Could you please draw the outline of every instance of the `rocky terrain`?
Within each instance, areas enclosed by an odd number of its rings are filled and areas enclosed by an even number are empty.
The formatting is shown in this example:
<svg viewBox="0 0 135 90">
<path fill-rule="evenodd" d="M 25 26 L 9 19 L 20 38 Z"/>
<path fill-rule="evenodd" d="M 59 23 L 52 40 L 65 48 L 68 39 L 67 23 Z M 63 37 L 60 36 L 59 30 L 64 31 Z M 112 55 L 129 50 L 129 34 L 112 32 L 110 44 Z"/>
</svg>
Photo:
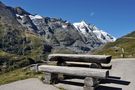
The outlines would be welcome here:
<svg viewBox="0 0 135 90">
<path fill-rule="evenodd" d="M 72 23 L 69 22 L 60 18 L 54 18 L 45 16 L 41 16 L 37 14 L 32 14 L 28 12 L 20 7 L 13 7 L 7 6 L 0 1 L 0 74 L 7 72 L 16 70 L 18 68 L 24 67 L 30 65 L 30 64 L 41 63 L 45 62 L 46 58 L 47 55 L 51 53 L 88 53 L 93 51 L 94 54 L 109 54 L 113 56 L 114 57 L 135 57 L 135 47 L 134 49 L 135 43 L 134 41 L 135 37 L 135 32 L 133 32 L 118 39 L 117 40 L 112 36 L 106 32 L 96 26 L 97 25 L 87 23 L 84 21 Z M 121 88 L 124 90 L 133 90 L 134 86 L 133 84 L 134 80 L 132 75 L 135 73 L 131 70 L 134 68 L 133 62 L 135 61 L 126 61 L 129 59 L 126 59 L 124 63 L 122 60 L 114 62 L 113 63 L 112 75 L 118 74 L 118 76 L 120 75 L 123 79 L 128 80 L 131 82 L 130 87 L 124 87 L 118 86 L 118 90 L 121 90 Z M 20 81 L 18 86 L 18 82 L 11 84 L 0 86 L 0 90 L 6 90 L 12 87 L 18 88 L 23 88 L 22 90 L 26 89 L 28 87 L 24 87 L 30 84 L 35 85 L 40 85 L 36 87 L 40 87 L 41 83 L 37 79 L 37 83 L 30 79 L 27 83 L 23 80 L 24 86 L 22 87 L 22 82 Z M 53 88 L 54 90 L 58 88 L 56 88 L 51 86 L 45 86 L 42 84 L 41 88 L 38 89 L 43 89 L 47 87 L 49 89 Z M 125 71 L 126 69 L 127 73 L 125 74 L 124 70 Z M 112 85 L 113 88 L 116 85 Z M 34 90 L 34 87 L 31 89 Z M 30 73 L 26 73 L 26 75 L 28 74 Z"/>
<path fill-rule="evenodd" d="M 56 18 L 44 17 L 39 15 L 35 15 L 31 14 L 20 7 L 15 7 L 15 8 L 8 6 L 7 6 L 1 2 L 0 3 L 0 66 L 2 71 L 5 70 L 12 69 L 29 65 L 30 64 L 40 62 L 46 58 L 47 54 L 52 53 L 86 53 L 106 43 L 115 41 L 115 38 L 102 30 L 101 30 L 94 25 L 92 24 L 87 24 L 87 23 L 83 21 L 78 23 L 73 24 L 67 21 L 60 18 Z"/>
<path fill-rule="evenodd" d="M 35 33 L 41 36 L 46 42 L 47 43 L 55 49 L 62 48 L 66 48 L 72 51 L 77 52 L 86 52 L 90 51 L 94 48 L 98 47 L 103 44 L 108 42 L 112 42 L 115 41 L 115 38 L 105 32 L 102 31 L 95 26 L 91 24 L 87 24 L 87 23 L 83 21 L 79 23 L 76 23 L 72 24 L 68 22 L 61 19 L 45 17 L 43 17 L 39 15 L 33 15 L 25 12 L 23 9 L 19 8 L 20 11 L 24 12 L 23 14 L 17 13 L 19 12 L 16 13 L 17 19 L 20 24 L 25 27 L 30 31 Z"/>
<path fill-rule="evenodd" d="M 73 24 L 61 19 L 56 18 L 44 17 L 43 17 L 39 15 L 33 15 L 29 13 L 23 9 L 19 7 L 14 8 L 4 5 L 1 1 L 0 6 L 0 11 L 1 23 L 5 29 L 5 27 L 7 27 L 6 30 L 9 29 L 13 30 L 14 29 L 18 29 L 17 31 L 21 33 L 27 34 L 33 34 L 43 40 L 46 44 L 50 45 L 54 49 L 59 47 L 60 48 L 67 48 L 76 52 L 86 52 L 91 50 L 94 48 L 98 47 L 104 43 L 116 41 L 114 37 L 99 29 L 94 25 L 90 24 L 87 24 L 87 23 L 83 21 L 79 23 L 75 23 Z M 19 34 L 15 34 L 16 37 Z M 2 31 L 6 32 L 5 30 Z"/>
</svg>

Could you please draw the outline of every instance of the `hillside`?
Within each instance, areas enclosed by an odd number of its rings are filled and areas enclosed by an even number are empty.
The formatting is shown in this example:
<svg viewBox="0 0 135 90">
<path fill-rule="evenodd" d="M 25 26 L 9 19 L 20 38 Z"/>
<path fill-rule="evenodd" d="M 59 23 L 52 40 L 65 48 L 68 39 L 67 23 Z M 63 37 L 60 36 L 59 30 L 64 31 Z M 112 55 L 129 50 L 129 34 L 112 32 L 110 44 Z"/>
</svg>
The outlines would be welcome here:
<svg viewBox="0 0 135 90">
<path fill-rule="evenodd" d="M 109 34 L 101 30 L 94 25 L 92 24 L 88 24 L 84 21 L 80 23 L 73 24 L 67 21 L 60 18 L 56 18 L 46 17 L 38 15 L 38 14 L 34 15 L 26 11 L 20 7 L 13 7 L 7 6 L 1 2 L 0 3 L 0 72 L 4 72 L 12 70 L 16 68 L 24 67 L 25 66 L 46 60 L 46 56 L 50 53 L 86 53 L 108 42 L 112 42 L 116 39 L 115 38 Z"/>
<path fill-rule="evenodd" d="M 94 54 L 108 54 L 113 56 L 114 58 L 119 57 L 135 57 L 135 31 L 133 31 L 133 32 L 126 35 L 116 40 L 115 42 L 109 43 L 103 46 L 102 49 L 97 50 L 99 51 L 94 51 Z"/>
<path fill-rule="evenodd" d="M 14 9 L 8 6 L 7 6 L 0 2 L 0 73 L 2 72 L 6 72 L 12 70 L 16 68 L 18 68 L 29 65 L 30 64 L 35 63 L 41 60 L 41 55 L 45 56 L 44 53 L 44 43 L 40 37 L 29 31 L 28 30 L 28 29 L 19 24 L 17 20 L 16 19 L 15 12 L 14 14 Z"/>
</svg>

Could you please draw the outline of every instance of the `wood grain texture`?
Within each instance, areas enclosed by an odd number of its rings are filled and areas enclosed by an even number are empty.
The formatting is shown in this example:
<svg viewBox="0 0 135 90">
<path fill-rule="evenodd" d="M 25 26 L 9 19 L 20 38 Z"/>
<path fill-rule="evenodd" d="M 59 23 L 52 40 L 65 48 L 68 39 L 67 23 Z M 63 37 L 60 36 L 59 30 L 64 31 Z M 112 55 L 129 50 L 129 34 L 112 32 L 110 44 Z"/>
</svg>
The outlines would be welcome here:
<svg viewBox="0 0 135 90">
<path fill-rule="evenodd" d="M 69 61 L 73 62 L 71 61 L 76 62 L 81 62 L 96 63 L 107 63 L 105 64 L 110 63 L 112 56 L 108 55 L 93 55 L 79 54 L 51 54 L 49 55 L 48 56 L 48 61 Z"/>
<path fill-rule="evenodd" d="M 38 66 L 40 67 L 38 68 L 40 72 L 41 71 L 52 73 L 60 73 L 68 75 L 79 76 L 88 77 L 103 78 L 107 78 L 109 75 L 109 71 L 108 70 L 100 69 L 85 68 L 75 67 L 71 67 L 57 66 L 44 65 L 40 65 L 42 66 Z"/>
</svg>

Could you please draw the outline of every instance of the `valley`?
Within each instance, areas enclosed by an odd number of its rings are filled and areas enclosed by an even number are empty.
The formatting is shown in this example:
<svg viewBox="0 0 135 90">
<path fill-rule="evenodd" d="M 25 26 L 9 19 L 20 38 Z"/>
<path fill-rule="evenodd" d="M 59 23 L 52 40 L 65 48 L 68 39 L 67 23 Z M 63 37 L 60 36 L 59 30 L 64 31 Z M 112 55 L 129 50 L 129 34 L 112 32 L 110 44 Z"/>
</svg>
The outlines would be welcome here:
<svg viewBox="0 0 135 90">
<path fill-rule="evenodd" d="M 71 54 L 85 54 L 83 58 L 85 58 L 85 55 L 92 55 L 92 59 L 86 58 L 87 63 L 91 63 L 88 61 L 94 59 L 100 60 L 100 57 L 108 55 L 110 60 L 112 57 L 112 63 L 109 62 L 111 69 L 107 69 L 110 75 L 122 76 L 120 80 L 127 80 L 132 84 L 125 86 L 117 85 L 109 83 L 110 84 L 106 84 L 107 87 L 101 85 L 98 90 L 133 90 L 135 87 L 134 83 L 135 83 L 133 75 L 134 75 L 135 49 L 135 31 L 130 32 L 126 31 L 127 28 L 124 29 L 126 30 L 120 29 L 125 27 L 123 23 L 127 21 L 122 21 L 125 13 L 118 18 L 116 14 L 110 12 L 112 16 L 108 17 L 105 15 L 110 15 L 107 10 L 110 10 L 106 7 L 104 13 L 100 10 L 97 12 L 93 12 L 91 8 L 98 7 L 97 2 L 94 7 L 89 8 L 82 10 L 85 6 L 80 8 L 80 3 L 78 9 L 74 12 L 75 6 L 72 13 L 69 13 L 65 10 L 60 16 L 69 17 L 77 17 L 73 20 L 66 20 L 61 17 L 52 17 L 47 14 L 53 9 L 53 11 L 56 4 L 51 2 L 51 10 L 49 7 L 47 12 L 45 8 L 41 8 L 43 13 L 39 13 L 35 12 L 37 9 L 33 7 L 35 10 L 29 10 L 30 6 L 23 7 L 12 4 L 11 6 L 0 1 L 0 90 L 8 90 L 12 87 L 14 87 L 10 90 L 34 90 L 35 88 L 39 90 L 45 89 L 52 90 L 82 90 L 82 87 L 76 87 L 72 86 L 64 85 L 60 83 L 55 85 L 47 85 L 40 82 L 40 81 L 44 82 L 45 76 L 43 75 L 47 72 L 38 72 L 38 66 L 43 64 L 48 65 L 48 55 L 51 54 L 68 54 L 69 58 L 65 58 L 57 57 L 53 62 L 49 62 L 49 64 L 55 66 L 61 63 L 60 68 L 65 64 L 66 59 L 75 59 L 75 55 L 70 55 Z M 102 64 L 99 61 L 94 67 L 101 69 Z M 63 9 L 68 5 L 62 4 L 55 8 L 63 7 L 59 9 Z M 51 12 L 56 16 L 58 14 L 59 10 L 57 10 Z M 83 59 L 80 57 L 76 56 L 78 61 Z M 95 65 L 95 61 L 88 66 L 92 68 L 93 63 Z M 101 10 L 105 7 L 99 5 Z M 124 36 L 117 35 L 121 32 Z M 107 31 L 103 29 L 106 28 L 111 29 Z M 90 13 L 89 17 L 85 10 Z M 76 12 L 83 12 L 80 15 Z M 94 77 L 93 81 L 98 82 Z M 73 6 L 77 5 L 76 1 Z M 83 0 L 83 4 L 87 4 Z M 111 84 L 111 88 L 107 86 Z M 129 23 L 127 22 L 127 26 L 128 28 Z M 57 62 L 56 64 L 57 59 L 61 59 Z M 121 12 L 120 9 L 117 13 Z M 95 55 L 100 55 L 98 56 L 93 57 Z M 35 5 L 32 2 L 31 5 Z M 84 63 L 81 63 L 83 67 Z M 99 8 L 94 10 L 99 10 Z M 77 20 L 81 21 L 75 22 Z M 100 79 L 98 78 L 98 79 L 100 83 Z M 109 7 L 108 3 L 107 7 Z M 114 9 L 114 7 L 110 9 Z M 121 21 L 121 23 L 117 22 Z M 36 67 L 36 71 L 34 71 Z M 68 60 L 73 61 L 75 60 Z M 32 87 L 30 86 L 35 85 Z M 98 24 L 92 24 L 97 23 Z M 74 63 L 77 64 L 77 62 Z"/>
</svg>

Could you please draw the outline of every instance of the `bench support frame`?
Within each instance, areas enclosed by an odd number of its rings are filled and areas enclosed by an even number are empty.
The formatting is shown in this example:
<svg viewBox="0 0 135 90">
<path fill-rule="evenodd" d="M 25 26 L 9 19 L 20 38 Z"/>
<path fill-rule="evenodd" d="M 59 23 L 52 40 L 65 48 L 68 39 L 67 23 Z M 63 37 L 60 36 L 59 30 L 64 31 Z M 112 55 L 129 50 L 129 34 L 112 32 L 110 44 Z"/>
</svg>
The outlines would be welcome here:
<svg viewBox="0 0 135 90">
<path fill-rule="evenodd" d="M 46 72 L 44 73 L 45 77 L 44 75 L 44 81 L 42 81 L 46 84 L 54 84 L 58 82 L 59 76 L 58 74 L 50 73 Z M 90 77 L 86 77 L 84 80 L 84 88 L 83 86 L 84 90 L 94 90 L 95 83 L 94 82 L 94 78 Z"/>
<path fill-rule="evenodd" d="M 44 76 L 45 74 L 43 82 L 46 84 L 54 84 L 58 82 L 58 74 L 56 74 L 52 73 L 46 72 L 45 71 Z"/>
</svg>

